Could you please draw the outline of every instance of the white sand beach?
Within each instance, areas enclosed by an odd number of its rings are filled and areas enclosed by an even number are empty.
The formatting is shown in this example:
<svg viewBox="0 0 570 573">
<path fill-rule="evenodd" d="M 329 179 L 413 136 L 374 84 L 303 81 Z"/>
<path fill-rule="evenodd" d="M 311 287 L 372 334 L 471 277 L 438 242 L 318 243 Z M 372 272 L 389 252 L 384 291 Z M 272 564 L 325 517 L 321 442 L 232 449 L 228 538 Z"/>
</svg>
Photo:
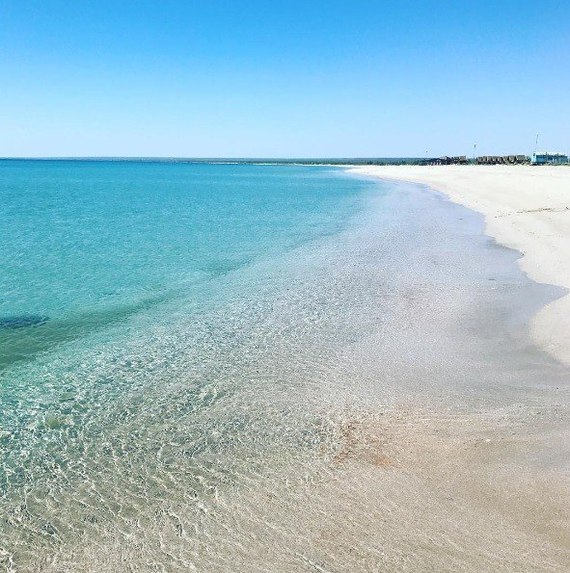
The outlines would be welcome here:
<svg viewBox="0 0 570 573">
<path fill-rule="evenodd" d="M 451 200 L 466 206 L 483 214 L 486 219 L 486 232 L 500 243 L 521 252 L 523 256 L 520 261 L 521 268 L 535 281 L 557 285 L 570 289 L 570 167 L 559 166 L 360 166 L 350 169 L 355 173 L 387 179 L 411 181 L 427 185 L 446 194 Z M 532 326 L 532 335 L 540 346 L 565 363 L 570 364 L 570 295 L 566 295 L 543 308 L 535 317 Z"/>
</svg>

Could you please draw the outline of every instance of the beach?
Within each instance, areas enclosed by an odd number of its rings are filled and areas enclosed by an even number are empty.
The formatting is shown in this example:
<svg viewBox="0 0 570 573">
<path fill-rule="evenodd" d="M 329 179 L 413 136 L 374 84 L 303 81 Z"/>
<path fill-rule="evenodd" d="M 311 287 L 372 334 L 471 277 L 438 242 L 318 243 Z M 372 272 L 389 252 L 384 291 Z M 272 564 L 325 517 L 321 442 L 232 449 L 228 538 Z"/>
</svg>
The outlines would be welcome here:
<svg viewBox="0 0 570 573">
<path fill-rule="evenodd" d="M 0 570 L 21 573 L 203 571 L 267 573 L 421 571 L 567 571 L 570 565 L 568 464 L 569 424 L 568 368 L 533 342 L 527 330 L 536 312 L 564 295 L 562 287 L 535 282 L 519 268 L 520 253 L 488 237 L 483 215 L 420 183 L 379 179 L 333 167 L 190 164 L 183 162 L 0 162 L 0 190 L 8 206 L 0 217 L 6 239 L 6 264 L 0 270 L 0 279 L 13 295 L 3 301 L 0 407 L 3 413 L 0 429 Z"/>
<path fill-rule="evenodd" d="M 570 46 L 570 2 L 244 2 L 8 2 L 1 9 L 2 133 L 0 145 L 0 573 L 570 573 L 570 175 L 568 113 L 569 74 L 563 72 Z"/>
<path fill-rule="evenodd" d="M 451 200 L 483 214 L 486 222 L 486 233 L 502 244 L 521 252 L 520 266 L 533 280 L 570 289 L 570 166 L 369 166 L 352 168 L 354 173 L 387 179 L 418 182 L 444 192 Z M 532 332 L 535 339 L 541 346 L 560 360 L 570 364 L 570 296 L 567 295 L 552 302 L 539 311 L 532 322 Z"/>
</svg>

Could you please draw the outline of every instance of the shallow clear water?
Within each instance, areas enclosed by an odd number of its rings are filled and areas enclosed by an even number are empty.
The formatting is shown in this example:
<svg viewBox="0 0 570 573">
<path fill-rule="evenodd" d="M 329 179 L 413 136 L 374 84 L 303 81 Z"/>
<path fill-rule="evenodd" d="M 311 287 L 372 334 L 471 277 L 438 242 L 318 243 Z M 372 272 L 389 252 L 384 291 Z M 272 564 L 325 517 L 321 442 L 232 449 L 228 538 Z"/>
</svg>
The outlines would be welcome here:
<svg viewBox="0 0 570 573">
<path fill-rule="evenodd" d="M 363 180 L 326 168 L 106 162 L 4 162 L 0 164 L 1 229 L 4 263 L 0 269 L 0 309 L 1 375 L 0 562 L 9 571 L 306 571 L 374 570 L 382 562 L 396 569 L 413 560 L 436 567 L 451 550 L 469 542 L 467 531 L 477 531 L 481 541 L 464 548 L 477 571 L 486 561 L 525 569 L 517 560 L 516 543 L 531 543 L 525 533 L 498 520 L 495 528 L 473 508 L 456 538 L 453 497 L 437 495 L 411 472 L 373 474 L 406 460 L 413 424 L 426 420 L 426 411 L 463 416 L 485 415 L 468 423 L 481 429 L 512 410 L 524 420 L 528 404 L 542 404 L 547 391 L 565 379 L 566 371 L 532 346 L 523 328 L 532 312 L 559 292 L 527 281 L 516 265 L 517 253 L 499 247 L 483 235 L 481 218 L 419 187 Z M 408 505 L 415 497 L 430 505 L 442 534 L 438 549 L 426 551 L 424 537 L 435 524 L 421 522 Z M 396 523 L 381 525 L 396 505 L 403 510 Z M 339 515 L 338 499 L 348 504 Z"/>
</svg>

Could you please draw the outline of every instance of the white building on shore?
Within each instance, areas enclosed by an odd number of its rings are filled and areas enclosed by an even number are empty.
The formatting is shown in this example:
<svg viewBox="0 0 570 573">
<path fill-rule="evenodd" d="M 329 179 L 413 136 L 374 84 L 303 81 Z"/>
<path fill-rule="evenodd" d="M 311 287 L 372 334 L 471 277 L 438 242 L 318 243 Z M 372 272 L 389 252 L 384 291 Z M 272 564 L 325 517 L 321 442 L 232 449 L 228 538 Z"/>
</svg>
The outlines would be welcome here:
<svg viewBox="0 0 570 573">
<path fill-rule="evenodd" d="M 544 152 L 538 153 L 534 152 L 531 158 L 531 164 L 534 165 L 557 164 L 564 164 L 568 163 L 568 156 L 564 154 L 560 153 L 552 153 Z"/>
</svg>

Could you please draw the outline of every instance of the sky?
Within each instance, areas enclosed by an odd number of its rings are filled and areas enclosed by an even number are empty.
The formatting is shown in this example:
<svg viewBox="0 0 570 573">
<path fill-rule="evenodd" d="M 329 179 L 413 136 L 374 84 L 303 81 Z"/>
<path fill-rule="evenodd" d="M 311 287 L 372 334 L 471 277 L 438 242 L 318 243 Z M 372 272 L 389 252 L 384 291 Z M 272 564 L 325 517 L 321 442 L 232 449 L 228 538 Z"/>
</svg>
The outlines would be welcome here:
<svg viewBox="0 0 570 573">
<path fill-rule="evenodd" d="M 540 149 L 570 152 L 570 2 L 566 0 L 493 0 L 305 1 L 118 0 L 0 0 L 0 157 L 142 156 L 161 157 L 416 157 L 473 154 L 475 143 L 477 154 L 533 153 L 538 132 Z"/>
</svg>

